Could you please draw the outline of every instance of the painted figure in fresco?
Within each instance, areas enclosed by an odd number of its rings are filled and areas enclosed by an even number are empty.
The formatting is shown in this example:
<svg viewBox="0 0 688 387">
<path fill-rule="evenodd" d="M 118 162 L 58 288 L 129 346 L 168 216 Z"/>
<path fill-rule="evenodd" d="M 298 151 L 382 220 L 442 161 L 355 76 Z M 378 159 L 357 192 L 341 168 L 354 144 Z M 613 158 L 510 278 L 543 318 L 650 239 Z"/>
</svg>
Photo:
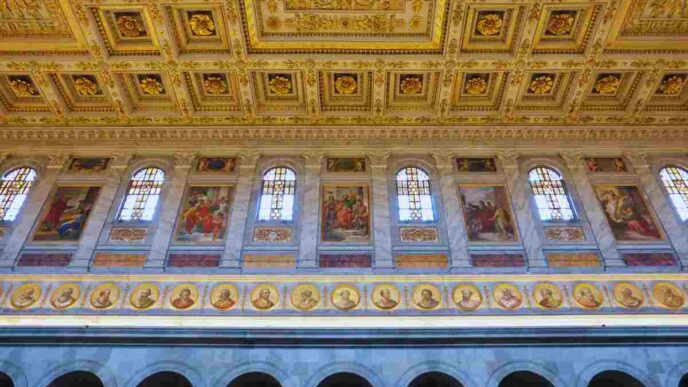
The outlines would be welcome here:
<svg viewBox="0 0 688 387">
<path fill-rule="evenodd" d="M 592 290 L 588 286 L 583 286 L 574 296 L 579 304 L 587 308 L 598 308 L 601 304 L 601 300 L 598 300 L 596 296 Z"/>
<path fill-rule="evenodd" d="M 644 301 L 633 295 L 633 291 L 626 287 L 621 286 L 618 294 L 617 301 L 622 305 L 631 308 L 635 308 L 641 306 Z"/>
<path fill-rule="evenodd" d="M 514 295 L 510 288 L 504 287 L 506 288 L 501 289 L 501 297 L 498 298 L 497 301 L 499 305 L 506 309 L 512 309 L 516 308 L 521 305 L 522 300 L 518 297 Z"/>
<path fill-rule="evenodd" d="M 457 306 L 463 310 L 470 311 L 477 309 L 480 305 L 481 302 L 480 299 L 474 299 L 473 296 L 474 292 L 470 288 L 466 287 L 461 289 L 461 300 L 457 301 Z"/>
<path fill-rule="evenodd" d="M 190 196 L 187 202 L 186 210 L 182 214 L 183 225 L 182 232 L 189 236 L 199 233 L 205 237 L 214 241 L 222 239 L 226 225 L 226 219 L 229 209 L 229 197 L 223 196 L 213 200 L 208 196 L 196 190 Z"/>
<path fill-rule="evenodd" d="M 369 210 L 364 198 L 365 192 L 362 187 L 358 187 L 358 190 L 350 190 L 342 194 L 340 198 L 337 198 L 337 192 L 333 191 L 328 191 L 326 200 L 323 204 L 323 240 L 335 242 L 344 241 L 359 241 L 368 237 L 369 233 Z"/>
<path fill-rule="evenodd" d="M 296 308 L 307 310 L 311 309 L 317 306 L 318 300 L 313 297 L 313 292 L 310 290 L 305 290 L 300 293 L 300 297 L 296 304 Z"/>
<path fill-rule="evenodd" d="M 93 301 L 93 306 L 97 308 L 107 308 L 113 305 L 113 303 L 110 298 L 111 294 L 111 289 L 107 288 L 102 290 L 98 293 L 98 297 L 96 297 Z"/>
<path fill-rule="evenodd" d="M 674 292 L 670 287 L 666 286 L 661 286 L 659 290 L 660 290 L 661 300 L 662 304 L 670 308 L 679 308 L 683 305 L 685 301 L 683 296 Z"/>
<path fill-rule="evenodd" d="M 356 306 L 356 302 L 350 299 L 352 293 L 348 290 L 342 290 L 339 294 L 340 298 L 336 302 L 335 306 L 343 310 L 348 310 L 353 308 Z"/>
<path fill-rule="evenodd" d="M 622 158 L 615 158 L 614 161 L 615 172 L 625 172 L 627 171 L 626 168 L 624 161 Z"/>
<path fill-rule="evenodd" d="M 23 293 L 16 298 L 13 302 L 14 305 L 19 308 L 24 308 L 28 307 L 32 305 L 37 301 L 35 289 L 29 287 L 25 289 Z"/>
<path fill-rule="evenodd" d="M 543 286 L 540 290 L 541 300 L 537 303 L 544 308 L 549 309 L 554 309 L 558 308 L 561 304 L 561 299 L 555 296 L 552 290 Z"/>
<path fill-rule="evenodd" d="M 151 307 L 157 301 L 153 298 L 151 298 L 152 293 L 153 293 L 151 288 L 143 288 L 140 292 L 136 301 L 136 307 L 140 309 L 145 309 Z"/>
<path fill-rule="evenodd" d="M 379 308 L 384 309 L 391 309 L 395 308 L 399 303 L 393 299 L 392 299 L 390 290 L 388 288 L 384 288 L 379 291 L 380 299 L 375 302 L 375 303 Z"/>
<path fill-rule="evenodd" d="M 214 307 L 221 310 L 225 310 L 233 307 L 236 303 L 231 297 L 231 290 L 226 288 L 221 289 L 218 299 L 213 303 Z"/>
<path fill-rule="evenodd" d="M 505 211 L 500 207 L 495 207 L 494 210 L 494 214 L 490 220 L 494 222 L 494 227 L 496 232 L 504 238 L 508 240 L 508 223 Z"/>
<path fill-rule="evenodd" d="M 421 299 L 415 304 L 419 307 L 423 309 L 433 309 L 438 306 L 440 302 L 433 297 L 433 292 L 429 289 L 423 289 L 421 292 Z"/>
<path fill-rule="evenodd" d="M 276 304 L 270 300 L 271 292 L 269 288 L 264 288 L 259 291 L 258 297 L 252 300 L 252 303 L 255 308 L 263 310 L 272 308 Z"/>
<path fill-rule="evenodd" d="M 496 204 L 491 200 L 480 200 L 476 202 L 467 202 L 465 197 L 462 198 L 467 217 L 467 223 L 470 240 L 485 240 L 486 235 L 492 234 L 499 240 L 513 240 L 514 236 L 514 232 L 509 214 L 505 208 Z"/>
<path fill-rule="evenodd" d="M 186 309 L 192 306 L 196 302 L 191 296 L 191 290 L 187 288 L 183 288 L 180 292 L 178 297 L 173 300 L 172 303 L 173 306 L 178 309 Z"/>
<path fill-rule="evenodd" d="M 63 215 L 66 210 L 70 208 L 69 201 L 72 199 L 68 196 L 66 196 L 62 193 L 58 193 L 58 194 L 54 201 L 51 203 L 50 208 L 44 219 L 42 227 L 43 231 L 51 231 L 56 230 L 59 225 Z"/>
<path fill-rule="evenodd" d="M 65 308 L 73 304 L 76 300 L 73 295 L 75 290 L 71 287 L 66 287 L 58 297 L 53 300 L 53 305 L 57 308 Z"/>
<path fill-rule="evenodd" d="M 587 169 L 590 172 L 597 172 L 599 169 L 599 165 L 596 159 L 592 158 L 589 158 L 585 160 L 585 161 Z"/>
<path fill-rule="evenodd" d="M 600 199 L 613 230 L 616 234 L 630 232 L 638 234 L 642 237 L 657 239 L 662 239 L 654 223 L 645 209 L 643 203 L 639 203 L 637 199 L 633 198 L 627 190 L 621 190 L 620 193 L 613 190 L 606 190 L 600 195 Z"/>
</svg>

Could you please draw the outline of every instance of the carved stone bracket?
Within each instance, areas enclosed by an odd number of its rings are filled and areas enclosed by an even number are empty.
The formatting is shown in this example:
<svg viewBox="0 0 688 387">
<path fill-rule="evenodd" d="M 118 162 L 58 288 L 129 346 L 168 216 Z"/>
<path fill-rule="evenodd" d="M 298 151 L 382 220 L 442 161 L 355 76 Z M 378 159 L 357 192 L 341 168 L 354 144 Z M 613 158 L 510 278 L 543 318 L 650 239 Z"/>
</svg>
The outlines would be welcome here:
<svg viewBox="0 0 688 387">
<path fill-rule="evenodd" d="M 325 155 L 325 153 L 321 151 L 308 151 L 302 154 L 302 156 L 305 160 L 305 163 L 307 167 L 320 167 L 322 162 L 322 160 Z"/>
<path fill-rule="evenodd" d="M 503 168 L 517 168 L 518 164 L 517 160 L 520 155 L 516 152 L 508 150 L 503 151 L 499 151 L 496 155 L 501 164 Z"/>
<path fill-rule="evenodd" d="M 65 164 L 70 157 L 70 155 L 66 153 L 55 153 L 47 155 L 46 167 L 50 169 L 59 169 L 63 168 Z"/>
<path fill-rule="evenodd" d="M 625 152 L 625 156 L 633 165 L 637 169 L 645 168 L 649 168 L 648 154 L 644 152 Z"/>
<path fill-rule="evenodd" d="M 560 155 L 564 161 L 567 167 L 571 169 L 580 168 L 584 166 L 585 159 L 581 152 L 561 152 Z"/>
</svg>

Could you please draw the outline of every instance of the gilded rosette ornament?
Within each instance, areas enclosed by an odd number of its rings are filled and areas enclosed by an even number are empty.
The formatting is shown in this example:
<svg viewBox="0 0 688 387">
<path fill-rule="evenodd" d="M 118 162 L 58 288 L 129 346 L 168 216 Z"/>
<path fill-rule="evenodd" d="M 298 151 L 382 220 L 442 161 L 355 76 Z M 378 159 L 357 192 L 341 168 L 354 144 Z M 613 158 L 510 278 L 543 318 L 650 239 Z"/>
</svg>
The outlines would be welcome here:
<svg viewBox="0 0 688 387">
<path fill-rule="evenodd" d="M 269 80 L 269 87 L 270 91 L 276 94 L 289 94 L 292 90 L 292 83 L 290 79 L 280 76 L 276 76 Z"/>
<path fill-rule="evenodd" d="M 660 85 L 659 90 L 662 94 L 669 95 L 674 95 L 679 94 L 682 90 L 686 80 L 685 77 L 678 75 L 674 75 L 664 79 Z"/>
<path fill-rule="evenodd" d="M 553 35 L 562 35 L 569 34 L 572 30 L 575 20 L 573 16 L 569 14 L 565 13 L 552 15 L 548 21 L 547 32 Z"/>
<path fill-rule="evenodd" d="M 602 94 L 615 94 L 618 90 L 618 88 L 621 82 L 619 78 L 613 75 L 609 75 L 602 78 L 598 80 L 595 84 L 594 89 L 597 93 Z"/>
<path fill-rule="evenodd" d="M 401 80 L 400 86 L 401 94 L 419 94 L 422 90 L 423 85 L 422 80 L 417 77 L 407 77 Z"/>
<path fill-rule="evenodd" d="M 122 15 L 117 18 L 117 27 L 121 35 L 127 37 L 138 37 L 142 35 L 145 31 L 139 20 L 134 17 L 130 16 L 126 16 Z"/>
<path fill-rule="evenodd" d="M 12 79 L 9 83 L 12 90 L 17 97 L 30 97 L 34 96 L 38 94 L 36 90 L 31 83 L 24 80 L 18 79 Z"/>
<path fill-rule="evenodd" d="M 349 76 L 339 76 L 335 81 L 335 90 L 340 94 L 352 94 L 356 92 L 358 86 L 356 81 L 353 77 Z"/>
<path fill-rule="evenodd" d="M 475 95 L 484 94 L 487 89 L 487 83 L 484 78 L 477 77 L 467 80 L 464 89 L 467 94 Z"/>
<path fill-rule="evenodd" d="M 552 77 L 544 75 L 545 76 L 539 76 L 532 80 L 529 89 L 530 92 L 536 94 L 545 94 L 551 91 L 553 86 L 553 81 Z"/>
<path fill-rule="evenodd" d="M 140 81 L 140 86 L 143 93 L 149 95 L 158 95 L 164 93 L 164 88 L 162 84 L 157 80 L 153 78 L 145 78 Z"/>
<path fill-rule="evenodd" d="M 98 94 L 98 88 L 96 83 L 85 77 L 82 77 L 75 80 L 74 83 L 76 91 L 82 96 L 92 96 Z"/>
<path fill-rule="evenodd" d="M 477 23 L 476 28 L 479 33 L 484 36 L 490 36 L 498 34 L 500 32 L 503 25 L 503 20 L 501 16 L 497 14 L 488 14 L 480 17 Z"/>
<path fill-rule="evenodd" d="M 189 20 L 189 26 L 193 34 L 197 36 L 210 36 L 215 34 L 215 24 L 213 20 L 210 16 L 203 14 L 194 14 Z"/>
<path fill-rule="evenodd" d="M 228 86 L 226 81 L 219 77 L 209 76 L 204 81 L 204 89 L 206 93 L 216 95 L 225 94 L 228 90 Z"/>
</svg>

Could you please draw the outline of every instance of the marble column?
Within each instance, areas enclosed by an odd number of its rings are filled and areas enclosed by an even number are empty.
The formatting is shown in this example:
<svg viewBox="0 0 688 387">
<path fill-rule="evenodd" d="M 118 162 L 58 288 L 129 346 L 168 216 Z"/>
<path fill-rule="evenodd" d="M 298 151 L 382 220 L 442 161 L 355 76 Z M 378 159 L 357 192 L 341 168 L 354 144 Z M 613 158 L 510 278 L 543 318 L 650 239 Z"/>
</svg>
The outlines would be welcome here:
<svg viewBox="0 0 688 387">
<path fill-rule="evenodd" d="M 521 173 L 517 162 L 518 154 L 510 151 L 501 151 L 496 154 L 503 168 L 507 186 L 510 192 L 512 204 L 517 222 L 519 226 L 520 236 L 523 245 L 526 252 L 528 268 L 542 268 L 547 267 L 546 259 L 542 250 L 542 242 L 538 228 L 531 209 L 527 194 L 528 187 L 526 178 Z"/>
<path fill-rule="evenodd" d="M 99 239 L 99 237 L 108 219 L 108 215 L 120 185 L 123 179 L 124 173 L 132 157 L 132 154 L 119 152 L 111 155 L 111 159 L 109 164 L 107 181 L 103 185 L 99 194 L 98 199 L 90 214 L 86 227 L 83 232 L 79 246 L 69 266 L 73 268 L 88 268 L 91 259 Z"/>
<path fill-rule="evenodd" d="M 225 243 L 224 253 L 220 265 L 221 268 L 232 269 L 239 269 L 241 265 L 241 256 L 250 203 L 256 164 L 260 156 L 260 152 L 250 151 L 239 153 L 239 174 L 235 190 Z"/>
<path fill-rule="evenodd" d="M 29 193 L 28 201 L 25 202 L 22 208 L 10 235 L 6 237 L 7 241 L 4 251 L 0 260 L 0 268 L 11 268 L 14 264 L 25 242 L 30 235 L 36 219 L 40 214 L 43 205 L 54 187 L 57 178 L 65 163 L 70 158 L 68 154 L 53 154 L 48 156 L 46 166 L 44 170 L 38 173 L 38 180 Z"/>
<path fill-rule="evenodd" d="M 468 252 L 468 245 L 467 234 L 463 217 L 463 212 L 458 199 L 457 186 L 454 178 L 453 169 L 453 163 L 454 153 L 433 152 L 432 155 L 436 162 L 436 165 L 440 173 L 440 191 L 444 208 L 446 230 L 451 260 L 450 265 L 452 269 L 470 268 L 471 264 Z"/>
<path fill-rule="evenodd" d="M 613 267 L 626 266 L 621 258 L 617 248 L 617 243 L 602 208 L 598 205 L 598 200 L 593 187 L 588 178 L 585 168 L 584 159 L 583 155 L 577 152 L 562 152 L 561 155 L 567 166 L 571 174 L 575 188 L 581 199 L 582 205 L 601 254 L 605 267 Z"/>
<path fill-rule="evenodd" d="M 375 245 L 373 267 L 379 269 L 390 269 L 394 267 L 394 262 L 391 249 L 392 245 L 391 236 L 389 194 L 387 180 L 387 161 L 389 157 L 389 152 L 381 151 L 368 154 L 372 175 L 372 196 L 374 241 Z"/>
<path fill-rule="evenodd" d="M 196 154 L 192 152 L 190 153 L 176 153 L 174 156 L 174 168 L 169 179 L 165 197 L 161 207 L 159 208 L 160 214 L 157 223 L 157 228 L 152 239 L 150 252 L 145 264 L 145 268 L 154 269 L 163 269 L 168 247 L 173 234 L 177 214 L 181 203 L 189 172 L 193 163 L 196 158 Z"/>
<path fill-rule="evenodd" d="M 678 221 L 673 207 L 669 201 L 664 190 L 659 185 L 657 176 L 652 171 L 648 162 L 648 155 L 643 152 L 632 152 L 626 153 L 627 159 L 631 161 L 639 178 L 642 188 L 654 209 L 666 233 L 678 256 L 682 267 L 688 267 L 688 232 L 685 225 Z"/>
<path fill-rule="evenodd" d="M 320 187 L 320 172 L 324 153 L 317 151 L 310 151 L 303 154 L 305 161 L 305 172 L 303 188 L 303 209 L 301 219 L 300 246 L 298 264 L 298 268 L 315 268 L 318 266 L 317 252 L 317 246 L 319 234 L 318 226 L 319 224 L 319 213 L 320 201 L 319 197 Z"/>
</svg>

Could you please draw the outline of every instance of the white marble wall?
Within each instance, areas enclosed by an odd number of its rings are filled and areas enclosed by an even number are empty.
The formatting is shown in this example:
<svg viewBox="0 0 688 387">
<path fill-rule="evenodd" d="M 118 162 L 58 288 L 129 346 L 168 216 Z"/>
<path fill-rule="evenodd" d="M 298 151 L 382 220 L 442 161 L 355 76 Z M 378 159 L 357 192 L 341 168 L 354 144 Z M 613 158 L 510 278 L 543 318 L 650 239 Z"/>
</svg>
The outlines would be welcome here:
<svg viewBox="0 0 688 387">
<path fill-rule="evenodd" d="M 375 243 L 373 267 L 380 269 L 388 269 L 394 267 L 394 262 L 392 254 L 392 244 L 390 218 L 390 200 L 387 187 L 388 173 L 387 163 L 390 153 L 381 151 L 368 154 L 370 162 L 372 181 L 372 189 L 373 235 Z"/>
<path fill-rule="evenodd" d="M 320 186 L 320 180 L 322 161 L 325 153 L 317 151 L 304 153 L 305 165 L 305 173 L 303 187 L 303 197 L 299 255 L 297 266 L 301 268 L 314 268 L 318 266 L 317 248 L 319 232 Z"/>
</svg>

